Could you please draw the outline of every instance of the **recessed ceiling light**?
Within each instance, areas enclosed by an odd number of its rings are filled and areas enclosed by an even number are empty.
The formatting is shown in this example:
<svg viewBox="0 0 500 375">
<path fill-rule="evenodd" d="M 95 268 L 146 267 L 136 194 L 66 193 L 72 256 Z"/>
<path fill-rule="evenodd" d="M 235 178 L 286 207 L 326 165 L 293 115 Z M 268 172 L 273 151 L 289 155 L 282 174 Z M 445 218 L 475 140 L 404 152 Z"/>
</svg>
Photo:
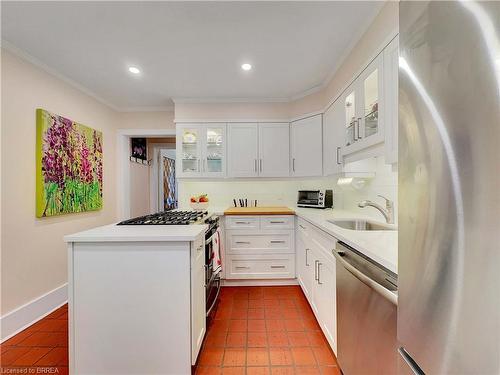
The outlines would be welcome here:
<svg viewBox="0 0 500 375">
<path fill-rule="evenodd" d="M 252 65 L 248 63 L 245 63 L 241 65 L 241 68 L 246 71 L 248 71 L 252 69 Z"/>
<path fill-rule="evenodd" d="M 132 66 L 131 65 L 128 69 L 130 73 L 137 74 L 141 73 L 140 72 L 140 70 L 136 67 Z"/>
</svg>

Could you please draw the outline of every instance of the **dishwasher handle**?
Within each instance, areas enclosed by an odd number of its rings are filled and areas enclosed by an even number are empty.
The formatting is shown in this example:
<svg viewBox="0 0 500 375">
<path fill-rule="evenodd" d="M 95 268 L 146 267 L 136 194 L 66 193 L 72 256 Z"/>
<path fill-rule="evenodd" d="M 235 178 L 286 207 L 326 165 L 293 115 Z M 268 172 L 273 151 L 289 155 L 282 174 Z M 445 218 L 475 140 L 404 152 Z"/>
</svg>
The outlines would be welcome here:
<svg viewBox="0 0 500 375">
<path fill-rule="evenodd" d="M 335 257 L 345 269 L 349 272 L 360 281 L 388 300 L 392 303 L 397 306 L 397 295 L 384 287 L 372 279 L 361 272 L 356 268 L 347 262 L 343 259 L 344 251 L 340 250 L 333 249 L 332 252 Z"/>
</svg>

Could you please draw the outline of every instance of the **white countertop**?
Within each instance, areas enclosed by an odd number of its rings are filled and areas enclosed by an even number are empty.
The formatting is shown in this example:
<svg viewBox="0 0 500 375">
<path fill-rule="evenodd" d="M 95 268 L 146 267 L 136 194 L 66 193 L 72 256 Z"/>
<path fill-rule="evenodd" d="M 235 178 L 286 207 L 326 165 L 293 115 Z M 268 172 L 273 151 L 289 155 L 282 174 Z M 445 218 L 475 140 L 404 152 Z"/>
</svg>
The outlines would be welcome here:
<svg viewBox="0 0 500 375">
<path fill-rule="evenodd" d="M 101 226 L 85 231 L 65 236 L 63 240 L 66 242 L 156 242 L 193 241 L 207 229 L 207 225 L 203 224 L 189 225 L 123 225 L 119 226 L 115 224 Z"/>
<path fill-rule="evenodd" d="M 305 220 L 364 254 L 393 272 L 397 273 L 398 247 L 398 231 L 355 231 L 342 228 L 328 222 L 327 220 L 361 218 L 372 219 L 357 212 L 335 209 L 322 209 L 290 207 L 295 210 L 297 216 Z M 69 235 L 64 237 L 64 242 L 136 242 L 143 241 L 147 242 L 164 241 L 193 241 L 206 230 L 207 226 L 203 224 L 196 225 L 142 226 L 119 226 L 112 224 Z M 209 208 L 209 213 L 222 216 L 226 207 Z"/>
<path fill-rule="evenodd" d="M 295 208 L 296 215 L 312 224 L 362 253 L 393 272 L 397 274 L 398 270 L 398 232 L 385 230 L 377 231 L 357 231 L 342 228 L 328 222 L 328 220 L 337 219 L 367 219 L 374 221 L 371 217 L 345 210 L 331 209 Z"/>
<path fill-rule="evenodd" d="M 312 224 L 362 253 L 393 272 L 397 273 L 398 257 L 398 231 L 358 231 L 345 229 L 328 222 L 328 220 L 337 219 L 365 219 L 375 221 L 372 217 L 351 211 L 338 209 L 317 209 L 311 208 L 289 207 L 295 210 L 296 215 Z M 209 212 L 218 215 L 223 215 L 226 208 L 213 207 L 209 208 Z"/>
</svg>

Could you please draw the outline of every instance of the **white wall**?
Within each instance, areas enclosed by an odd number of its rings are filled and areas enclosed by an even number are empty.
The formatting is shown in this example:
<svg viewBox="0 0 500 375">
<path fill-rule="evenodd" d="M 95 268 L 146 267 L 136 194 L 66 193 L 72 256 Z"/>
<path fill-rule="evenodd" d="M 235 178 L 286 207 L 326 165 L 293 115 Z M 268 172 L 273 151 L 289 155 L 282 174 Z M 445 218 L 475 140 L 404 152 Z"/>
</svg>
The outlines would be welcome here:
<svg viewBox="0 0 500 375">
<path fill-rule="evenodd" d="M 4 317 L 8 313 L 67 283 L 67 251 L 63 239 L 63 235 L 114 222 L 117 218 L 116 195 L 117 188 L 116 177 L 116 149 L 117 129 L 129 128 L 162 129 L 174 128 L 173 111 L 157 112 L 119 113 L 60 79 L 8 51 L 1 49 L 1 123 L 1 234 L 1 289 L 2 293 L 0 314 Z M 103 187 L 103 209 L 99 211 L 66 215 L 40 219 L 35 218 L 35 152 L 36 108 L 42 108 L 103 131 L 104 178 Z"/>
<path fill-rule="evenodd" d="M 2 208 L 2 273 L 2 296 L 1 311 L 2 315 L 67 282 L 66 246 L 63 241 L 63 235 L 112 222 L 115 217 L 115 192 L 116 188 L 115 169 L 116 113 L 112 110 L 89 96 L 2 49 L 1 83 L 2 87 L 2 130 L 2 190 L 1 194 Z M 74 120 L 103 132 L 103 209 L 99 211 L 38 219 L 35 216 L 35 139 L 36 122 L 35 112 L 36 108 L 42 108 Z"/>
<path fill-rule="evenodd" d="M 141 164 L 134 162 L 130 162 L 130 216 L 133 217 L 142 216 L 150 213 L 150 166 Z"/>
<path fill-rule="evenodd" d="M 372 217 L 377 220 L 384 221 L 383 215 L 377 210 L 371 207 L 361 208 L 357 206 L 359 202 L 366 199 L 374 201 L 383 205 L 385 201 L 381 198 L 376 196 L 379 194 L 384 196 L 393 201 L 395 205 L 395 212 L 397 212 L 398 206 L 397 201 L 398 179 L 397 166 L 393 166 L 385 164 L 384 157 L 376 157 L 347 164 L 345 168 L 346 172 L 350 171 L 357 172 L 362 171 L 371 172 L 375 172 L 375 177 L 368 181 L 367 185 L 361 190 L 341 190 L 343 208 L 364 214 Z M 394 219 L 397 221 L 397 214 Z"/>
</svg>

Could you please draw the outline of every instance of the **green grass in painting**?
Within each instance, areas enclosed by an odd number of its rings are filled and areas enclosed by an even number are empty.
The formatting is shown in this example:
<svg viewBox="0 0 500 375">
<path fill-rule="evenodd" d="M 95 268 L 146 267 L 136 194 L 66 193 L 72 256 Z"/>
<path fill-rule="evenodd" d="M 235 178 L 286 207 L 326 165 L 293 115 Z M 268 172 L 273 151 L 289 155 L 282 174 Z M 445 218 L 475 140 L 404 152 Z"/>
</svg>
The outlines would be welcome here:
<svg viewBox="0 0 500 375">
<path fill-rule="evenodd" d="M 41 109 L 37 109 L 36 166 L 37 170 L 36 193 L 36 215 L 40 217 L 102 209 L 102 133 L 95 130 L 60 116 L 55 115 Z"/>
</svg>

